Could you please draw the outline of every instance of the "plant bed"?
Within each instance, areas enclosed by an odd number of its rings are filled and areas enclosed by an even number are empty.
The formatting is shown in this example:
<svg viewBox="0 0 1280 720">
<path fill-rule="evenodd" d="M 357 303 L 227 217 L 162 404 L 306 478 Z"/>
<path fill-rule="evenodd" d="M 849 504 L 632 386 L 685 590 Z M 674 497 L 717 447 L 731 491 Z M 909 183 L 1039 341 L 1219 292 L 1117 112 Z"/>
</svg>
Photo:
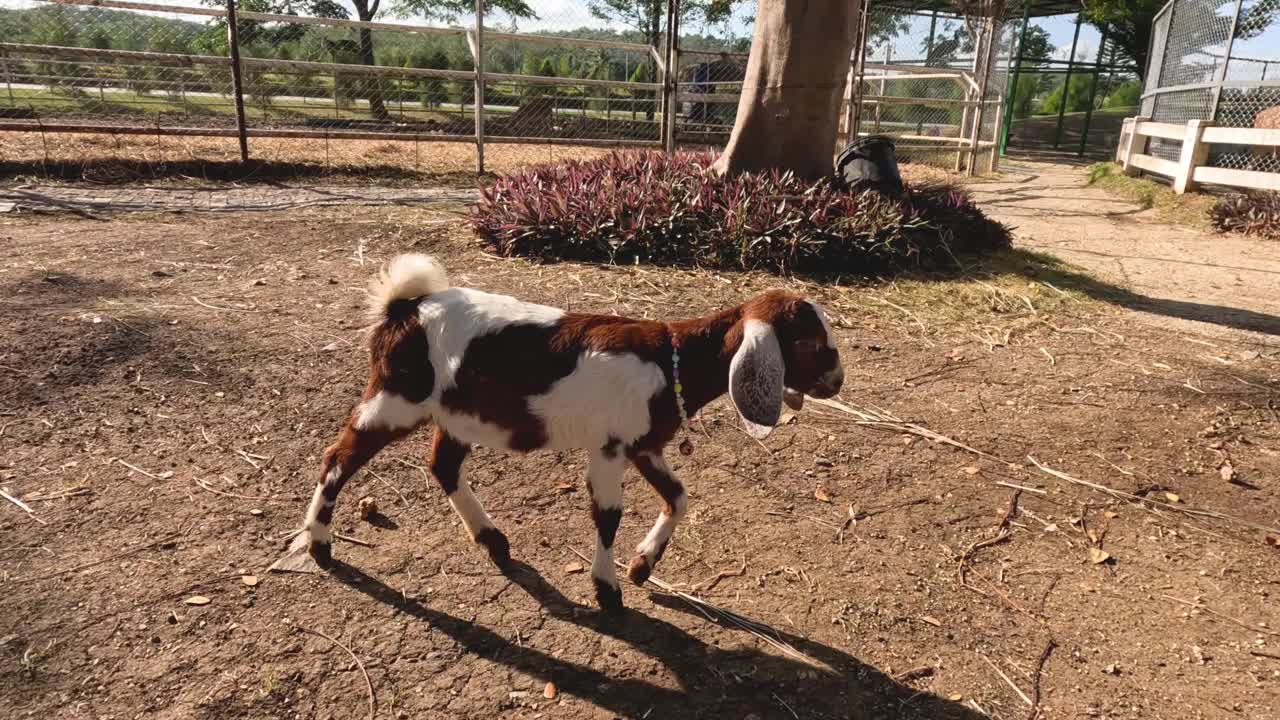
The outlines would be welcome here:
<svg viewBox="0 0 1280 720">
<path fill-rule="evenodd" d="M 1009 246 L 1008 229 L 985 216 L 960 189 L 945 185 L 914 185 L 898 200 L 870 191 L 848 192 L 829 179 L 810 184 L 783 173 L 749 174 L 722 178 L 709 169 L 716 156 L 709 152 L 666 154 L 654 151 L 619 151 L 596 159 L 533 167 L 502 177 L 484 189 L 469 219 L 475 232 L 500 255 L 532 257 L 543 261 L 584 260 L 622 263 L 639 262 L 778 272 L 871 274 L 891 270 L 952 265 L 958 255 L 992 252 Z"/>
<path fill-rule="evenodd" d="M 1280 239 L 1280 193 L 1259 191 L 1219 199 L 1211 210 L 1211 220 L 1214 228 L 1221 232 L 1236 232 L 1272 240 Z"/>
</svg>

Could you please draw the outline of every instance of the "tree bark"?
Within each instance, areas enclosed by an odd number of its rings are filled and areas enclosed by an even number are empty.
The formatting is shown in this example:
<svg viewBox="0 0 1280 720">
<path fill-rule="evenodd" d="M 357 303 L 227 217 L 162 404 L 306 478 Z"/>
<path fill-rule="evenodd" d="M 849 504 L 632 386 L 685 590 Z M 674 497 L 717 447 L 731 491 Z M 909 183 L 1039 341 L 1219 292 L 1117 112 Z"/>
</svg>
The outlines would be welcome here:
<svg viewBox="0 0 1280 720">
<path fill-rule="evenodd" d="M 803 179 L 815 179 L 833 174 L 833 152 L 842 97 L 848 74 L 859 4 L 850 0 L 759 0 L 753 38 L 735 124 L 726 148 L 713 167 L 717 172 L 730 174 L 788 169 Z"/>
<path fill-rule="evenodd" d="M 365 95 L 369 105 L 371 117 L 382 122 L 391 122 L 391 117 L 385 106 L 382 78 L 370 77 L 364 80 Z M 372 32 L 369 28 L 359 28 L 359 48 L 361 65 L 375 66 L 376 62 Z M 356 10 L 358 19 L 364 22 L 372 21 L 382 0 L 376 0 L 370 5 L 367 0 L 355 0 L 353 4 Z"/>
</svg>

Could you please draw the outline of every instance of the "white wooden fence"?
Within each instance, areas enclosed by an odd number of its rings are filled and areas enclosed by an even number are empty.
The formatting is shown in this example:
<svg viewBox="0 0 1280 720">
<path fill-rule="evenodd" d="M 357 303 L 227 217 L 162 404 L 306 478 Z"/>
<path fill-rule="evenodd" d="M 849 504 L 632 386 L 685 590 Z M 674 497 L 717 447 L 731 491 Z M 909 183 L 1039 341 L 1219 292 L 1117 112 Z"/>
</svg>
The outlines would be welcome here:
<svg viewBox="0 0 1280 720">
<path fill-rule="evenodd" d="M 1184 124 L 1154 122 L 1142 116 L 1124 120 L 1115 160 L 1122 164 L 1126 175 L 1137 175 L 1141 170 L 1171 178 L 1174 191 L 1180 194 L 1194 189 L 1201 183 L 1251 189 L 1280 190 L 1280 173 L 1218 167 L 1208 164 L 1211 146 L 1215 144 L 1252 146 L 1260 158 L 1280 153 L 1280 129 L 1218 127 L 1208 120 L 1191 120 Z M 1174 161 L 1147 154 L 1147 137 L 1181 142 L 1179 159 Z"/>
</svg>

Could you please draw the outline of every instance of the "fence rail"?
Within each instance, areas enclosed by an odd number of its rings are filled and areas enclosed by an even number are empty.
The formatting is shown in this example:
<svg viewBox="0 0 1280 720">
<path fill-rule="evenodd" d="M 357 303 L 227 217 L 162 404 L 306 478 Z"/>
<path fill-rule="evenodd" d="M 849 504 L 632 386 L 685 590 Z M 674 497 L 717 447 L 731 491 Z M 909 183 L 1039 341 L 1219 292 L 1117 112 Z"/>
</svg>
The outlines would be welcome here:
<svg viewBox="0 0 1280 720">
<path fill-rule="evenodd" d="M 579 145 L 590 147 L 716 145 L 726 141 L 733 126 L 745 78 L 746 52 L 711 45 L 706 36 L 681 37 L 682 5 L 673 0 L 657 2 L 655 12 L 666 11 L 666 28 L 656 19 L 645 43 L 631 36 L 577 37 L 562 29 L 538 33 L 500 31 L 477 23 L 431 26 L 337 17 L 313 17 L 246 11 L 229 3 L 224 7 L 190 6 L 128 0 L 0 0 L 0 27 L 32 26 L 0 39 L 0 131 L 23 131 L 238 137 L 247 154 L 247 140 L 266 137 L 474 142 L 480 170 L 485 142 Z M 962 18 L 946 19 L 854 0 L 880 16 L 873 25 L 890 29 L 870 35 L 851 62 L 850 83 L 841 117 L 841 140 L 875 133 L 895 136 L 904 161 L 931 162 L 973 172 L 995 166 L 994 135 L 1010 49 L 998 23 L 977 23 L 993 36 L 969 38 L 973 56 L 914 59 L 925 24 L 963 28 Z"/>
<path fill-rule="evenodd" d="M 1247 165 L 1241 168 L 1217 167 L 1210 163 L 1213 145 L 1248 146 L 1259 168 L 1270 166 L 1280 152 L 1280 129 L 1220 127 L 1207 120 L 1190 120 L 1183 124 L 1157 122 L 1141 117 L 1126 119 L 1115 159 L 1122 164 L 1126 174 L 1135 175 L 1142 170 L 1170 178 L 1174 191 L 1179 194 L 1194 190 L 1201 183 L 1260 190 L 1280 190 L 1280 174 Z M 1179 142 L 1177 160 L 1171 160 L 1144 152 L 1142 137 Z"/>
</svg>

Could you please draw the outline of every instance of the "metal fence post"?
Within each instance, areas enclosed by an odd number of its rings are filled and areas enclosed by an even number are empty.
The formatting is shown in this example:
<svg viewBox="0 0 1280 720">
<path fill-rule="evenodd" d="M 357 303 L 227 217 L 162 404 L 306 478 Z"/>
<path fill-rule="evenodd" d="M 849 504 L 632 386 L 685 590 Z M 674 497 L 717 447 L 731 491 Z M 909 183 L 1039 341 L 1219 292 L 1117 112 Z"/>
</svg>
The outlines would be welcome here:
<svg viewBox="0 0 1280 720">
<path fill-rule="evenodd" d="M 1215 77 L 1216 85 L 1213 90 L 1212 102 L 1208 119 L 1216 121 L 1222 90 L 1222 84 L 1225 80 L 1235 37 L 1239 28 L 1239 21 L 1243 0 L 1236 0 L 1229 33 L 1225 48 L 1225 55 L 1222 67 Z"/>
<path fill-rule="evenodd" d="M 226 0 L 227 13 L 226 18 L 229 52 L 231 63 L 231 75 L 240 155 L 242 163 L 248 161 L 247 133 L 244 106 L 243 90 L 241 72 L 241 63 L 238 40 L 238 23 L 236 11 L 236 0 Z"/>
<path fill-rule="evenodd" d="M 1070 82 L 1075 64 L 1075 57 L 1082 21 L 1078 13 L 1075 28 L 1065 76 L 1055 132 L 1054 148 L 1058 149 L 1061 143 L 1063 134 L 1063 126 L 1066 106 L 1069 95 Z"/>
<path fill-rule="evenodd" d="M 1096 97 L 1101 73 L 1103 53 L 1108 39 L 1108 33 L 1105 27 L 1102 32 L 1096 59 L 1088 102 L 1077 155 L 1081 157 L 1085 154 L 1089 132 L 1092 121 L 1093 107 Z"/>
<path fill-rule="evenodd" d="M 1003 156 L 1006 152 L 1010 130 L 1015 114 L 1015 108 L 1018 98 L 1018 82 L 1020 77 L 1026 39 L 1029 27 L 1030 2 L 1025 2 L 1021 29 L 1018 39 L 1013 71 L 1010 78 L 1008 89 L 1004 97 L 1006 105 L 1001 123 L 1002 127 L 998 138 L 994 138 L 998 143 L 998 154 Z"/>
<path fill-rule="evenodd" d="M 484 147 L 484 118 L 485 96 L 483 31 L 484 0 L 475 0 L 475 11 L 476 15 L 473 52 L 474 56 L 475 94 L 474 122 L 475 126 L 476 158 L 477 174 L 483 174 L 485 170 Z"/>
</svg>

